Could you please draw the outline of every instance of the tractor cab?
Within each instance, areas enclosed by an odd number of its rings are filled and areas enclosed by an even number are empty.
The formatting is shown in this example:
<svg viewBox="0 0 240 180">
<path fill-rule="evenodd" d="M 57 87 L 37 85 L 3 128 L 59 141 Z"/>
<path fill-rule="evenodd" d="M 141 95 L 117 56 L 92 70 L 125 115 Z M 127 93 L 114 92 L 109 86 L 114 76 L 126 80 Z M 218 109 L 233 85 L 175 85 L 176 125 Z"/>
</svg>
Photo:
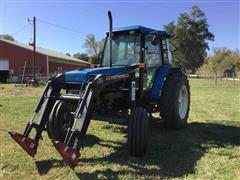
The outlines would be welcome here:
<svg viewBox="0 0 240 180">
<path fill-rule="evenodd" d="M 171 54 L 170 43 L 169 39 L 173 36 L 164 31 L 160 31 L 148 28 L 141 26 L 128 26 L 130 27 L 117 28 L 113 29 L 112 40 L 112 49 L 113 59 L 112 66 L 126 65 L 130 65 L 139 63 L 142 61 L 150 66 L 154 66 L 156 64 L 168 64 L 171 59 Z M 101 66 L 109 66 L 109 32 L 107 35 L 105 42 L 102 59 L 101 60 Z"/>
<path fill-rule="evenodd" d="M 157 70 L 164 64 L 169 64 L 172 58 L 169 39 L 172 37 L 164 31 L 160 31 L 148 28 L 141 26 L 130 26 L 126 27 L 113 29 L 112 36 L 112 66 L 130 66 L 135 64 L 144 63 L 146 67 L 144 83 L 144 88 L 152 87 L 153 80 Z M 109 62 L 110 54 L 109 56 L 110 49 L 109 51 L 110 45 L 109 34 L 108 32 L 106 38 L 102 56 L 101 61 L 100 67 L 106 67 L 110 66 Z M 139 76 L 139 69 L 136 69 L 136 76 Z"/>
</svg>

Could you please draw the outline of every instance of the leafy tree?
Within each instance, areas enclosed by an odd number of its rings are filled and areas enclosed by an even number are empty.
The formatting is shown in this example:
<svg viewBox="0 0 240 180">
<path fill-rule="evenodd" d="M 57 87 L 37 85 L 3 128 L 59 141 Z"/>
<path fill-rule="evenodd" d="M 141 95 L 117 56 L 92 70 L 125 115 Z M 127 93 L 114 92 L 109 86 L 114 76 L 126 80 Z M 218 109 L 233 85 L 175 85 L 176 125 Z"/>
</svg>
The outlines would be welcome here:
<svg viewBox="0 0 240 180">
<path fill-rule="evenodd" d="M 77 53 L 73 55 L 75 58 L 89 62 L 87 61 L 89 61 L 89 57 L 88 54 L 84 53 Z"/>
<path fill-rule="evenodd" d="M 103 50 L 105 41 L 105 38 L 104 38 L 98 42 L 99 49 L 99 53 L 100 52 Z"/>
<path fill-rule="evenodd" d="M 103 47 L 104 41 L 104 39 L 103 39 L 99 41 L 96 40 L 95 35 L 91 34 L 87 35 L 87 36 L 83 45 L 84 48 L 86 48 L 88 54 L 91 55 L 98 55 Z"/>
<path fill-rule="evenodd" d="M 90 62 L 93 64 L 98 64 L 99 62 L 99 56 L 97 55 L 92 55 L 90 58 Z"/>
<path fill-rule="evenodd" d="M 225 48 L 215 48 L 214 50 L 214 54 L 213 56 L 209 58 L 209 62 L 208 62 L 210 70 L 211 69 L 215 76 L 215 84 L 217 84 L 217 79 L 218 75 L 222 74 L 224 71 L 225 70 L 229 68 L 229 64 L 227 62 L 226 64 L 227 58 L 231 53 L 231 51 Z"/>
<path fill-rule="evenodd" d="M 89 56 L 90 56 L 89 58 L 90 62 L 94 64 L 98 64 L 99 62 L 99 58 L 98 58 L 100 53 L 102 50 L 104 45 L 105 39 L 103 39 L 99 41 L 98 42 L 93 34 L 89 34 L 89 36 L 88 34 L 83 45 L 84 48 L 86 48 L 86 50 Z"/>
<path fill-rule="evenodd" d="M 239 73 L 240 71 L 240 52 L 238 49 L 233 52 L 231 54 L 227 59 L 228 61 L 227 63 L 231 65 L 231 70 L 235 72 L 235 73 Z"/>
<path fill-rule="evenodd" d="M 169 24 L 164 27 L 166 29 L 164 30 L 168 32 L 168 33 L 173 35 L 174 33 L 174 29 L 177 27 L 174 25 L 174 21 L 169 22 L 171 23 L 167 23 Z"/>
<path fill-rule="evenodd" d="M 208 30 L 209 24 L 208 26 L 207 20 L 203 11 L 197 6 L 193 6 L 190 14 L 187 13 L 183 13 L 179 15 L 176 26 L 173 21 L 164 27 L 166 31 L 174 35 L 174 37 L 172 40 L 173 44 L 177 47 L 177 51 L 173 52 L 173 64 L 181 64 L 185 69 L 190 70 L 194 73 L 203 63 L 207 56 L 206 50 L 209 50 L 208 41 L 214 41 L 214 35 Z"/>
<path fill-rule="evenodd" d="M 1 36 L 0 34 L 0 38 L 12 41 L 15 41 L 15 39 L 11 36 L 7 34 L 2 34 Z"/>
<path fill-rule="evenodd" d="M 217 84 L 217 77 L 219 76 L 223 76 L 224 72 L 225 72 L 228 70 L 236 74 L 238 74 L 240 70 L 240 55 L 239 50 L 233 51 L 230 50 L 226 48 L 215 48 L 213 51 L 213 56 L 212 54 L 198 71 L 201 74 L 213 74 L 215 78 L 215 84 Z"/>
</svg>

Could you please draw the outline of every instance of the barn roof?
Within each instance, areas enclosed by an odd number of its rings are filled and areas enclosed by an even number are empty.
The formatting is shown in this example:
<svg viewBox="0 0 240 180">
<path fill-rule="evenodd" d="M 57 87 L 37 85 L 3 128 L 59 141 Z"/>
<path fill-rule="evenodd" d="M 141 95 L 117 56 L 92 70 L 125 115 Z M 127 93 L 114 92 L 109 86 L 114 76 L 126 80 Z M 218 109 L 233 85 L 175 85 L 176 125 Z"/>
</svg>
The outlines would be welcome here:
<svg viewBox="0 0 240 180">
<path fill-rule="evenodd" d="M 43 48 L 39 47 L 36 47 L 36 52 L 47 56 L 56 58 L 71 61 L 69 62 L 73 62 L 77 63 L 89 65 L 91 63 L 85 62 L 87 61 L 80 60 L 76 58 L 69 56 L 65 55 L 65 54 Z M 5 39 L 0 38 L 0 42 L 3 41 L 3 42 L 11 44 L 19 47 L 33 51 L 33 47 L 29 45 L 14 41 L 10 41 Z"/>
</svg>

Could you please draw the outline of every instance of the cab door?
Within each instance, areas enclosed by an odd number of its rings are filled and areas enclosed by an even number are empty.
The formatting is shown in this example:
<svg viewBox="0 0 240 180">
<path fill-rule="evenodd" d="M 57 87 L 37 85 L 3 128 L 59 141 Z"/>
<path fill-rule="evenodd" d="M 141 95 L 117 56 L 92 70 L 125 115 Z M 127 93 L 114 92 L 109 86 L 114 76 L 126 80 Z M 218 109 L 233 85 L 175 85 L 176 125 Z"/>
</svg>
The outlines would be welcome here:
<svg viewBox="0 0 240 180">
<path fill-rule="evenodd" d="M 146 74 L 146 78 L 144 78 L 144 89 L 148 89 L 152 87 L 153 82 L 156 71 L 162 64 L 162 55 L 160 45 L 160 39 L 158 40 L 156 40 L 155 44 L 153 41 L 154 36 L 157 36 L 153 34 L 149 34 L 145 36 L 145 49 L 144 53 L 146 68 L 147 72 Z"/>
</svg>

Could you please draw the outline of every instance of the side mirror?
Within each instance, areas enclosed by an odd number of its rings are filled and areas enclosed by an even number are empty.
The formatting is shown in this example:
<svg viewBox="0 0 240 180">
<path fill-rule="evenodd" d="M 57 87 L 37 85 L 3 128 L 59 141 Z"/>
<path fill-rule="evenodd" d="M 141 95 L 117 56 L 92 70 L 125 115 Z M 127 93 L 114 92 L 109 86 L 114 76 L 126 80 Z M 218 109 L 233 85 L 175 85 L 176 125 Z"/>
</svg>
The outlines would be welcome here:
<svg viewBox="0 0 240 180">
<path fill-rule="evenodd" d="M 159 43 L 159 39 L 157 35 L 154 34 L 152 38 L 151 43 L 154 47 L 155 46 Z"/>
</svg>

